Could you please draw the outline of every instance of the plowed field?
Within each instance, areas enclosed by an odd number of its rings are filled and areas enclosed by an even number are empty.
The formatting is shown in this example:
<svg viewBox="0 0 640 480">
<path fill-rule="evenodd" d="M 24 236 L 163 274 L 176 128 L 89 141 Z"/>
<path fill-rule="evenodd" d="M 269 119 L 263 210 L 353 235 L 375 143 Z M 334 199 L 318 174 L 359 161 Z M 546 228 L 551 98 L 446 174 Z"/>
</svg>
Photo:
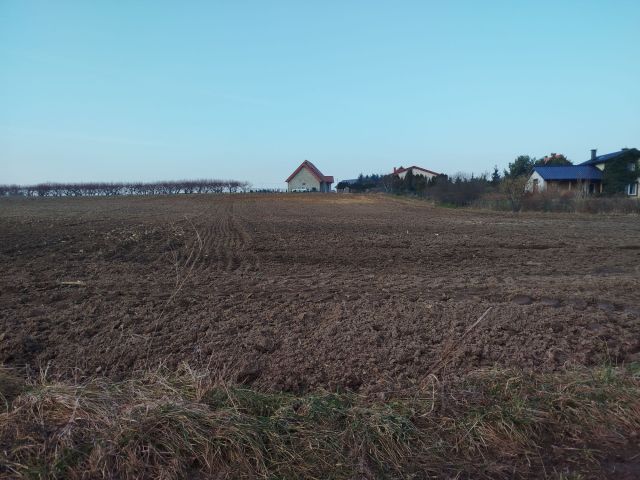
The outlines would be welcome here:
<svg viewBox="0 0 640 480">
<path fill-rule="evenodd" d="M 347 388 L 369 393 L 409 389 L 424 382 L 427 375 L 461 375 L 478 368 L 496 365 L 541 370 L 559 369 L 570 364 L 594 364 L 638 361 L 640 352 L 640 220 L 635 216 L 598 216 L 563 214 L 518 214 L 437 208 L 423 202 L 385 196 L 311 195 L 250 195 L 0 200 L 0 363 L 11 366 L 43 367 L 77 375 L 97 373 L 123 379 L 133 371 L 162 364 L 172 368 L 183 362 L 264 389 L 299 391 L 318 388 Z M 463 338 L 463 334 L 490 306 L 492 311 Z"/>
</svg>

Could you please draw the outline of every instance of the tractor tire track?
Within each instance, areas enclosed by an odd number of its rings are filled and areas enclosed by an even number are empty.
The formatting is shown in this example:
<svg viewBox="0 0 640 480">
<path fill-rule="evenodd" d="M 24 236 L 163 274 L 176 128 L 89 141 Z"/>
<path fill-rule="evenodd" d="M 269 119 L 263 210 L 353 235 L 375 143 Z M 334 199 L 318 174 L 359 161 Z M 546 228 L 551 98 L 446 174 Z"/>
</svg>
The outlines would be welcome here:
<svg viewBox="0 0 640 480">
<path fill-rule="evenodd" d="M 199 268 L 213 268 L 220 271 L 229 272 L 242 272 L 256 270 L 258 262 L 257 257 L 253 251 L 253 239 L 236 213 L 233 201 L 218 204 L 210 211 L 201 218 L 200 225 L 207 225 L 203 229 L 203 251 L 198 260 Z"/>
<path fill-rule="evenodd" d="M 236 271 L 237 270 L 244 272 L 256 271 L 259 267 L 259 260 L 254 248 L 254 239 L 246 227 L 247 222 L 239 215 L 233 215 L 231 218 L 231 228 L 235 237 L 235 243 L 237 246 L 235 253 L 238 258 Z"/>
</svg>

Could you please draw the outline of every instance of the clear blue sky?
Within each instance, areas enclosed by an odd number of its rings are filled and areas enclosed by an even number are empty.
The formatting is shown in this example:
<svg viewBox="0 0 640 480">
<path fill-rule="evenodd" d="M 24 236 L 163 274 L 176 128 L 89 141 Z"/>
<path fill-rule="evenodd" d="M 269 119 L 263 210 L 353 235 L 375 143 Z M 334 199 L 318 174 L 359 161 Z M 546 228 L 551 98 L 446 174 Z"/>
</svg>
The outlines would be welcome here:
<svg viewBox="0 0 640 480">
<path fill-rule="evenodd" d="M 143 180 L 213 177 L 249 180 L 255 185 L 277 187 L 302 160 L 311 159 L 326 175 L 353 179 L 360 172 L 388 172 L 394 166 L 415 164 L 446 173 L 490 171 L 495 163 L 502 168 L 519 153 L 538 157 L 557 151 L 576 161 L 587 160 L 590 147 L 604 153 L 624 147 L 640 147 L 640 0 L 625 1 L 276 1 L 63 1 L 0 0 L 0 183 L 27 183 L 44 181 Z"/>
</svg>

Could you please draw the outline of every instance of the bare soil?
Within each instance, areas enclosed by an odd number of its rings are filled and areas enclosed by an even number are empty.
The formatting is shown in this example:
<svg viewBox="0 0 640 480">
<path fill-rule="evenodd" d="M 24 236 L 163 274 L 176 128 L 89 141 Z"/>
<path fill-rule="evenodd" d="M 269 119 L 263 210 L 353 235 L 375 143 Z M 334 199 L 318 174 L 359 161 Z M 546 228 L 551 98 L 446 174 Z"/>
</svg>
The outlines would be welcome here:
<svg viewBox="0 0 640 480">
<path fill-rule="evenodd" d="M 606 216 L 567 214 L 521 214 L 437 208 L 423 202 L 392 197 L 312 194 L 30 199 L 0 200 L 0 363 L 11 366 L 45 367 L 75 375 L 101 374 L 121 380 L 136 370 L 162 365 L 172 368 L 182 362 L 267 390 L 349 389 L 380 395 L 421 385 L 437 365 L 437 376 L 459 376 L 482 367 L 500 366 L 547 371 L 574 365 L 640 361 L 640 219 L 636 216 Z M 493 310 L 461 340 L 463 334 L 490 306 Z M 452 352 L 441 364 L 443 352 Z"/>
</svg>

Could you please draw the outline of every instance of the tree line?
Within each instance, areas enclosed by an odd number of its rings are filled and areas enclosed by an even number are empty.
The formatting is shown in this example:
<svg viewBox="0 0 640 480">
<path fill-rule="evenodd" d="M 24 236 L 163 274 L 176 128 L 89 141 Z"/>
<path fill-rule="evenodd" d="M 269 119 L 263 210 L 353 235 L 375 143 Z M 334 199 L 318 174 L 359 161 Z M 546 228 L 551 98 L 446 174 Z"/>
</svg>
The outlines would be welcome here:
<svg viewBox="0 0 640 480">
<path fill-rule="evenodd" d="M 341 182 L 337 184 L 338 191 L 347 188 L 352 192 L 383 192 L 404 195 L 411 195 L 429 199 L 441 204 L 455 206 L 466 206 L 476 203 L 480 199 L 502 204 L 506 208 L 516 211 L 521 209 L 531 195 L 525 191 L 525 187 L 534 168 L 540 166 L 569 166 L 573 164 L 564 154 L 552 153 L 540 159 L 526 155 L 519 155 L 501 173 L 496 165 L 491 174 L 487 173 L 479 175 L 459 173 L 451 176 L 442 174 L 430 179 L 420 175 L 414 175 L 409 170 L 403 178 L 395 174 L 376 174 L 366 175 L 362 174 L 354 181 Z M 603 173 L 603 195 L 615 196 L 623 192 L 626 185 L 636 181 L 637 172 L 629 168 L 629 160 L 636 153 L 630 150 L 629 158 L 625 157 L 618 160 L 609 162 Z M 553 201 L 565 201 L 562 197 Z"/>
<path fill-rule="evenodd" d="M 200 180 L 165 181 L 155 182 L 135 182 L 131 183 L 115 182 L 52 183 L 43 183 L 32 185 L 0 185 L 0 196 L 56 197 L 107 196 L 132 195 L 161 195 L 248 192 L 251 186 L 250 182 L 233 180 L 200 179 Z"/>
<path fill-rule="evenodd" d="M 439 203 L 460 206 L 465 206 L 470 204 L 486 192 L 496 189 L 500 180 L 501 175 L 497 174 L 497 178 L 485 174 L 478 176 L 461 173 L 451 176 L 442 174 L 429 179 L 420 175 L 415 175 L 409 170 L 403 178 L 395 174 L 381 175 L 377 174 L 367 175 L 361 174 L 356 181 L 338 183 L 336 187 L 339 191 L 347 187 L 352 192 L 370 192 L 374 191 L 405 195 L 412 195 L 434 200 Z"/>
<path fill-rule="evenodd" d="M 355 192 L 377 191 L 405 195 L 411 195 L 433 200 L 440 204 L 454 206 L 469 206 L 483 197 L 494 195 L 503 199 L 510 209 L 519 210 L 525 193 L 525 184 L 534 167 L 539 166 L 552 166 L 573 165 L 564 154 L 553 153 L 540 159 L 526 155 L 519 156 L 501 173 L 496 165 L 491 174 L 485 173 L 481 175 L 458 173 L 451 176 L 443 174 L 430 178 L 414 174 L 409 170 L 403 178 L 395 174 L 380 175 L 376 174 L 366 175 L 360 174 L 356 181 L 340 182 L 337 186 L 338 191 L 347 187 L 350 191 Z"/>
</svg>

